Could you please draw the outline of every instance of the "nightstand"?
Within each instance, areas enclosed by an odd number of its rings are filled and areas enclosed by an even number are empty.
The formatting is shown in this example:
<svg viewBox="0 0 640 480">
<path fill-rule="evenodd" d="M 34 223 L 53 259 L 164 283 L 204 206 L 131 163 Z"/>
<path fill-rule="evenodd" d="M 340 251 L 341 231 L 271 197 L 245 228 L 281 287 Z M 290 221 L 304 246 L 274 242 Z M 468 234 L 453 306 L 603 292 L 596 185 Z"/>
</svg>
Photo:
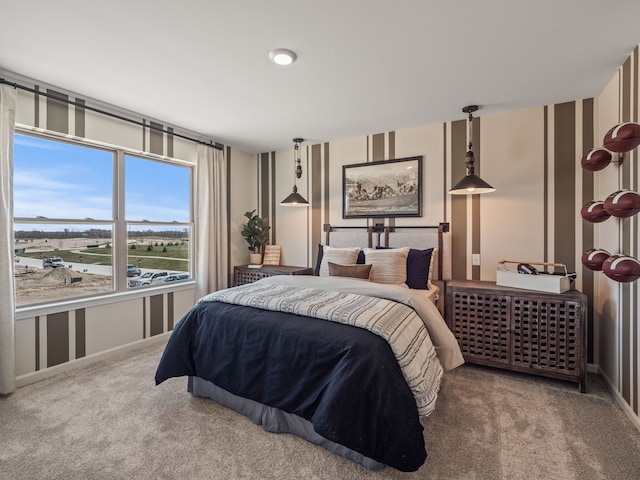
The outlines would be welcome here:
<svg viewBox="0 0 640 480">
<path fill-rule="evenodd" d="M 234 266 L 234 286 L 245 285 L 243 284 L 251 283 L 263 278 L 278 275 L 313 275 L 313 268 L 307 267 L 290 266 L 282 265 L 278 266 L 264 265 L 260 268 L 252 268 L 247 265 Z"/>
<path fill-rule="evenodd" d="M 586 328 L 587 296 L 575 290 L 559 293 L 549 293 L 499 286 L 492 282 L 478 281 L 452 281 L 447 284 L 446 299 L 446 319 L 461 348 L 464 358 L 468 362 L 577 382 L 582 393 L 586 391 Z"/>
</svg>

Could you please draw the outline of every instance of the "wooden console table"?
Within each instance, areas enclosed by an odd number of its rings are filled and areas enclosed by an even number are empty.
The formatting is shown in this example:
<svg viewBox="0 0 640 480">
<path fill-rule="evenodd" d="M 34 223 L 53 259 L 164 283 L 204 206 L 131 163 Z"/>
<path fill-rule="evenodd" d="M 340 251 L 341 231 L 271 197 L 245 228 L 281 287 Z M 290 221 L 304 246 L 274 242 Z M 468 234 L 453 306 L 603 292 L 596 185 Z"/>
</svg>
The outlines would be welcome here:
<svg viewBox="0 0 640 480">
<path fill-rule="evenodd" d="M 446 319 L 460 346 L 464 357 L 468 362 L 577 382 L 581 393 L 586 391 L 586 328 L 587 296 L 575 290 L 557 294 L 497 286 L 492 282 L 466 281 L 453 281 L 448 283 L 446 294 Z"/>
</svg>

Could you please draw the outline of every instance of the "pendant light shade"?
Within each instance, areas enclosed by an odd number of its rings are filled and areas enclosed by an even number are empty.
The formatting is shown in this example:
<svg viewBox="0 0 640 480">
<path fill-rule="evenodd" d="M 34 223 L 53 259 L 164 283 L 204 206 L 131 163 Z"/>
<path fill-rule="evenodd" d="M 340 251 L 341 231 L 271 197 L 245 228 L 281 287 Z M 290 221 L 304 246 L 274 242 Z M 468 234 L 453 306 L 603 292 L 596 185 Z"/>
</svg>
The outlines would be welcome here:
<svg viewBox="0 0 640 480">
<path fill-rule="evenodd" d="M 308 202 L 297 192 L 297 188 L 294 184 L 293 192 L 286 197 L 281 203 L 281 205 L 286 206 L 295 206 L 299 205 L 303 206 L 308 205 Z"/>
<path fill-rule="evenodd" d="M 282 206 L 309 206 L 309 202 L 297 192 L 296 178 L 301 178 L 302 174 L 302 169 L 300 155 L 300 144 L 304 141 L 301 137 L 293 139 L 295 145 L 294 148 L 294 184 L 292 193 L 285 198 L 280 204 Z"/>
<path fill-rule="evenodd" d="M 468 150 L 466 154 L 466 168 L 467 172 L 465 177 L 460 180 L 448 193 L 454 195 L 459 195 L 480 194 L 494 192 L 496 189 L 476 175 L 474 166 L 475 160 L 472 148 L 472 130 L 473 118 L 472 113 L 478 110 L 478 105 L 471 105 L 463 108 L 462 111 L 469 114 L 469 119 Z"/>
<path fill-rule="evenodd" d="M 494 192 L 496 189 L 476 175 L 467 175 L 448 192 L 451 194 L 478 194 Z"/>
</svg>

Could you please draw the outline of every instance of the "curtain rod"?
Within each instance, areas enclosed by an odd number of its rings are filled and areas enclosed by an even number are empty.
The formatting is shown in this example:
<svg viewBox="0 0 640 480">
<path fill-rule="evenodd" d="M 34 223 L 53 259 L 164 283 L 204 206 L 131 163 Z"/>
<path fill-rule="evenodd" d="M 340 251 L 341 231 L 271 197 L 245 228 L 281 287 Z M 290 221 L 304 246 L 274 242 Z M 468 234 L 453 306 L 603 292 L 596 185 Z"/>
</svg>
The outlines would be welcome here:
<svg viewBox="0 0 640 480">
<path fill-rule="evenodd" d="M 158 127 L 128 118 L 74 101 L 42 91 L 13 82 L 10 82 L 0 77 L 0 84 L 4 84 L 15 88 L 46 97 L 81 108 L 124 121 L 164 133 L 187 140 L 219 150 L 223 150 L 223 148 L 215 144 L 211 141 L 207 143 L 203 141 L 164 129 L 165 128 Z"/>
</svg>

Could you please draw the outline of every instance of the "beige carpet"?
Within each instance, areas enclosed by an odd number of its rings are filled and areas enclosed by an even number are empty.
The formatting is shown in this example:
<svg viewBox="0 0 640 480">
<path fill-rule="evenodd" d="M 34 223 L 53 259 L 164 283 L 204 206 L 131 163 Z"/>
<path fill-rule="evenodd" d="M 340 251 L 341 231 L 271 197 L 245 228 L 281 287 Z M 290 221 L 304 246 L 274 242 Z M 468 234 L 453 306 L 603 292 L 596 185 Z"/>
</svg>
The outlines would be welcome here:
<svg viewBox="0 0 640 480">
<path fill-rule="evenodd" d="M 380 472 L 370 472 L 291 435 L 277 435 L 266 432 L 243 417 L 208 400 L 195 398 L 186 392 L 186 379 L 173 379 L 156 387 L 153 378 L 162 347 L 157 344 L 108 362 L 103 362 L 21 388 L 10 396 L 0 397 L 0 479 L 13 479 L 197 479 L 439 479 L 515 480 L 520 479 L 640 479 L 640 433 L 623 413 L 601 380 L 592 376 L 588 394 L 580 394 L 573 384 L 467 365 L 445 375 L 436 411 L 425 421 L 425 435 L 429 457 L 420 470 L 406 475 L 389 468 Z"/>
</svg>

